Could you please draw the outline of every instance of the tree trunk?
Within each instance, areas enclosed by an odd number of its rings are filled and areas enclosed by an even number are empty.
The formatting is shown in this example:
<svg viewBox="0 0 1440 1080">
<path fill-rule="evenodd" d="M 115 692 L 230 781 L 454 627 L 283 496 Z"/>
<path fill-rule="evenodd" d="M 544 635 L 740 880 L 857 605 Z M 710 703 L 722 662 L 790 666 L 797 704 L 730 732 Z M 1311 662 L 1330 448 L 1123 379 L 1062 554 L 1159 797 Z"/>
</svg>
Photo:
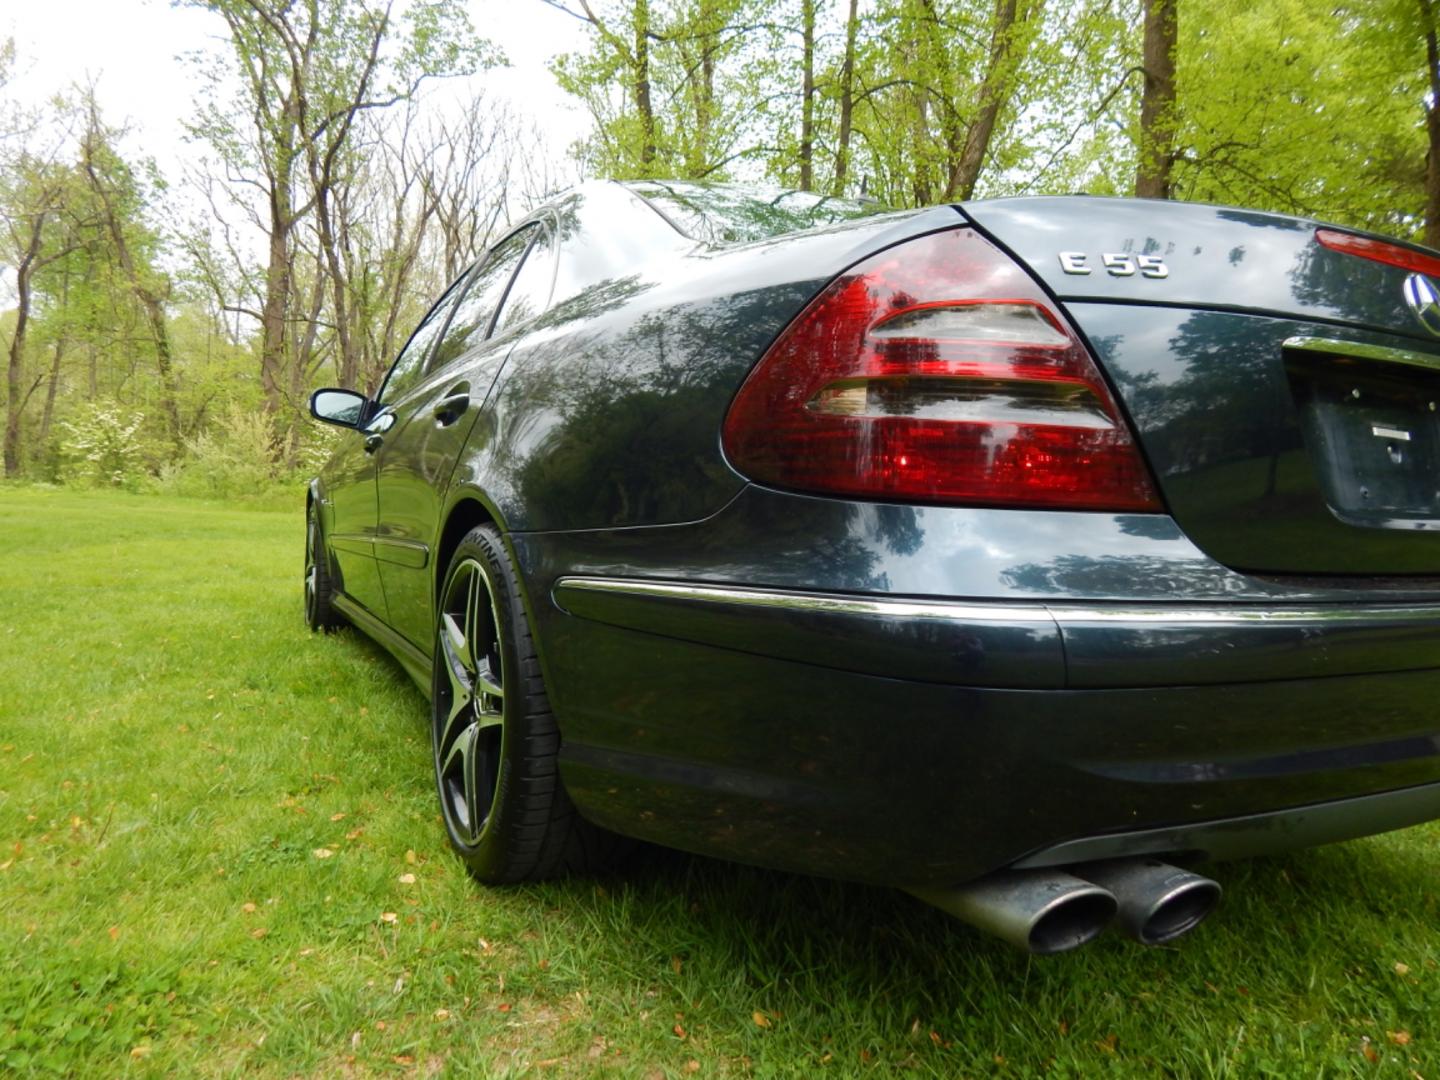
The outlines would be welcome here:
<svg viewBox="0 0 1440 1080">
<path fill-rule="evenodd" d="M 634 97 L 641 124 L 642 136 L 641 159 L 642 168 L 647 177 L 652 170 L 657 151 L 654 113 L 652 104 L 648 46 L 650 29 L 650 13 L 649 0 L 634 0 Z"/>
<path fill-rule="evenodd" d="M 63 358 L 68 342 L 68 338 L 63 328 L 54 344 L 51 368 L 48 377 L 42 415 L 37 437 L 37 444 L 42 447 L 47 445 L 52 424 L 57 393 Z M 68 310 L 68 290 L 70 273 L 67 265 L 62 275 L 61 294 L 61 310 Z"/>
<path fill-rule="evenodd" d="M 287 345 L 288 301 L 290 290 L 290 267 L 288 237 L 288 198 L 277 190 L 271 194 L 271 214 L 264 300 L 261 313 L 261 381 L 267 414 L 274 417 L 280 412 Z"/>
<path fill-rule="evenodd" d="M 800 177 L 799 188 L 803 191 L 812 191 L 813 185 L 814 98 L 815 94 L 814 55 L 815 23 L 816 19 L 815 0 L 801 0 L 802 40 L 802 100 L 801 135 L 799 151 Z"/>
<path fill-rule="evenodd" d="M 1139 159 L 1137 170 L 1135 194 L 1139 197 L 1170 199 L 1176 100 L 1174 66 L 1177 37 L 1176 0 L 1144 0 L 1143 62 L 1144 82 L 1141 109 Z"/>
<path fill-rule="evenodd" d="M 831 192 L 838 197 L 844 195 L 849 163 L 849 151 L 853 118 L 854 94 L 854 70 L 858 21 L 858 0 L 850 0 L 846 26 L 846 42 L 840 77 L 839 105 L 840 109 L 834 180 Z"/>
<path fill-rule="evenodd" d="M 1430 93 L 1426 108 L 1426 123 L 1428 138 L 1425 180 L 1425 209 L 1423 242 L 1433 248 L 1440 248 L 1440 49 L 1437 45 L 1437 33 L 1433 0 L 1419 0 L 1425 36 Z"/>
<path fill-rule="evenodd" d="M 95 156 L 98 133 L 98 112 L 92 100 L 91 127 L 82 146 L 82 162 L 91 191 L 97 198 L 104 213 L 106 229 L 110 237 L 118 261 L 132 292 L 144 310 L 156 354 L 156 363 L 161 385 L 161 403 L 171 440 L 178 452 L 183 444 L 171 350 L 162 297 L 146 283 L 133 257 L 114 202 L 113 194 L 98 171 Z"/>
<path fill-rule="evenodd" d="M 969 127 L 959 160 L 952 170 L 946 192 L 946 199 L 966 200 L 972 197 L 986 158 L 999 114 L 1008 102 L 1013 84 L 1013 30 L 1016 19 L 1017 0 L 997 0 L 987 68 L 979 92 L 979 107 L 975 119 Z"/>
<path fill-rule="evenodd" d="M 31 236 L 21 259 L 15 268 L 16 286 L 16 321 L 9 348 L 7 367 L 7 407 L 3 446 L 3 461 L 4 475 L 8 478 L 19 475 L 21 422 L 25 399 L 21 388 L 23 357 L 31 305 L 31 277 L 43 237 L 46 215 L 42 212 L 31 221 Z"/>
</svg>

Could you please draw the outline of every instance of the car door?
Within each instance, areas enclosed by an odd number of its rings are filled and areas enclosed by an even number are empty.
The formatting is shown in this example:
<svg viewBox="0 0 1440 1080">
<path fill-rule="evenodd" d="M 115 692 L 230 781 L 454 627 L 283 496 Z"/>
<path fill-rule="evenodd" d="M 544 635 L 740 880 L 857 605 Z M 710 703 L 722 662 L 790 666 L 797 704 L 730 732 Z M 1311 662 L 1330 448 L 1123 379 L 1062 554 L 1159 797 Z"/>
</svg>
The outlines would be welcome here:
<svg viewBox="0 0 1440 1080">
<path fill-rule="evenodd" d="M 527 254 L 544 227 L 534 222 L 507 236 L 488 253 L 468 285 L 417 386 L 392 406 L 393 424 L 377 454 L 379 511 L 375 553 L 388 601 L 391 625 L 422 650 L 432 649 L 432 592 L 436 570 L 432 550 L 449 477 L 515 335 L 495 333 L 502 308 L 524 293 L 534 308 L 536 290 L 544 285 L 540 308 L 548 299 L 553 276 L 548 244 L 532 264 Z"/>
<path fill-rule="evenodd" d="M 423 375 L 424 363 L 462 291 L 469 271 L 456 280 L 420 323 L 390 369 L 377 399 L 381 403 L 368 423 L 361 428 L 353 444 L 337 455 L 326 481 L 331 514 L 328 540 L 340 571 L 340 588 L 350 597 L 383 620 L 388 621 L 388 606 L 375 556 L 375 539 L 378 511 L 375 455 L 395 421 L 394 412 L 383 403 L 405 394 Z"/>
</svg>

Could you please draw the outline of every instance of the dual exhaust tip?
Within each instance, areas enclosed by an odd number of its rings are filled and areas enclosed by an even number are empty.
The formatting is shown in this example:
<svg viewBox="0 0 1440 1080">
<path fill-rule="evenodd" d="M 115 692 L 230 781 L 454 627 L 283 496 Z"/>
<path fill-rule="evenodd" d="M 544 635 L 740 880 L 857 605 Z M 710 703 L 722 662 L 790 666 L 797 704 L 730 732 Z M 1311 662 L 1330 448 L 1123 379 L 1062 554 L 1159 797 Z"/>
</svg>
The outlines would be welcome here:
<svg viewBox="0 0 1440 1080">
<path fill-rule="evenodd" d="M 971 924 L 1040 956 L 1071 950 L 1096 938 L 1112 920 L 1133 939 L 1150 946 L 1169 942 L 1191 931 L 1211 913 L 1222 894 L 1218 882 L 1149 857 L 1089 863 L 1067 868 L 1001 871 L 955 889 L 911 889 L 914 895 Z"/>
</svg>

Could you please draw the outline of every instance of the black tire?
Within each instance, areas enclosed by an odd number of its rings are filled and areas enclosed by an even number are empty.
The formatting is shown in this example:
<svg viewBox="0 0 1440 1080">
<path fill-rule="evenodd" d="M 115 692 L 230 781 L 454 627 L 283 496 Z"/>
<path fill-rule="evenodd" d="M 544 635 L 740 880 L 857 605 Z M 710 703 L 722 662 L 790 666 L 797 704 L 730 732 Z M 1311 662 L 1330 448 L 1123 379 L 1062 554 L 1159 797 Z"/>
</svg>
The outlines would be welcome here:
<svg viewBox="0 0 1440 1080">
<path fill-rule="evenodd" d="M 307 507 L 304 576 L 304 613 L 306 625 L 314 632 L 328 632 L 342 626 L 344 620 L 333 605 L 334 588 L 330 572 L 329 560 L 318 521 L 313 506 Z"/>
<path fill-rule="evenodd" d="M 474 877 L 486 883 L 510 883 L 596 869 L 617 839 L 580 818 L 562 785 L 558 771 L 559 731 L 551 714 L 514 567 L 496 529 L 478 525 L 463 538 L 451 558 L 437 602 L 431 725 L 434 768 L 443 821 L 450 841 Z"/>
</svg>

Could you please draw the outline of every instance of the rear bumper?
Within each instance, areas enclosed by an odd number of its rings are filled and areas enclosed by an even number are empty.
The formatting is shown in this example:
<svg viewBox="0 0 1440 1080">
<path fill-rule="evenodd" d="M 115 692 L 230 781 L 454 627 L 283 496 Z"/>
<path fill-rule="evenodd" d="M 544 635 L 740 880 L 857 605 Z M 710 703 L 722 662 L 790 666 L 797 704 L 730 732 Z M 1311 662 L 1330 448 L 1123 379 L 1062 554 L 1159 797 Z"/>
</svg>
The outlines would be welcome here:
<svg viewBox="0 0 1440 1080">
<path fill-rule="evenodd" d="M 1440 814 L 1440 608 L 1432 604 L 1164 604 L 941 601 L 597 576 L 560 577 L 540 617 L 552 696 L 565 733 L 562 765 L 567 786 L 586 815 L 620 831 L 703 853 L 820 874 L 914 886 L 951 884 L 1006 865 L 1044 865 L 1121 853 L 1222 856 L 1280 850 L 1409 825 Z"/>
</svg>

